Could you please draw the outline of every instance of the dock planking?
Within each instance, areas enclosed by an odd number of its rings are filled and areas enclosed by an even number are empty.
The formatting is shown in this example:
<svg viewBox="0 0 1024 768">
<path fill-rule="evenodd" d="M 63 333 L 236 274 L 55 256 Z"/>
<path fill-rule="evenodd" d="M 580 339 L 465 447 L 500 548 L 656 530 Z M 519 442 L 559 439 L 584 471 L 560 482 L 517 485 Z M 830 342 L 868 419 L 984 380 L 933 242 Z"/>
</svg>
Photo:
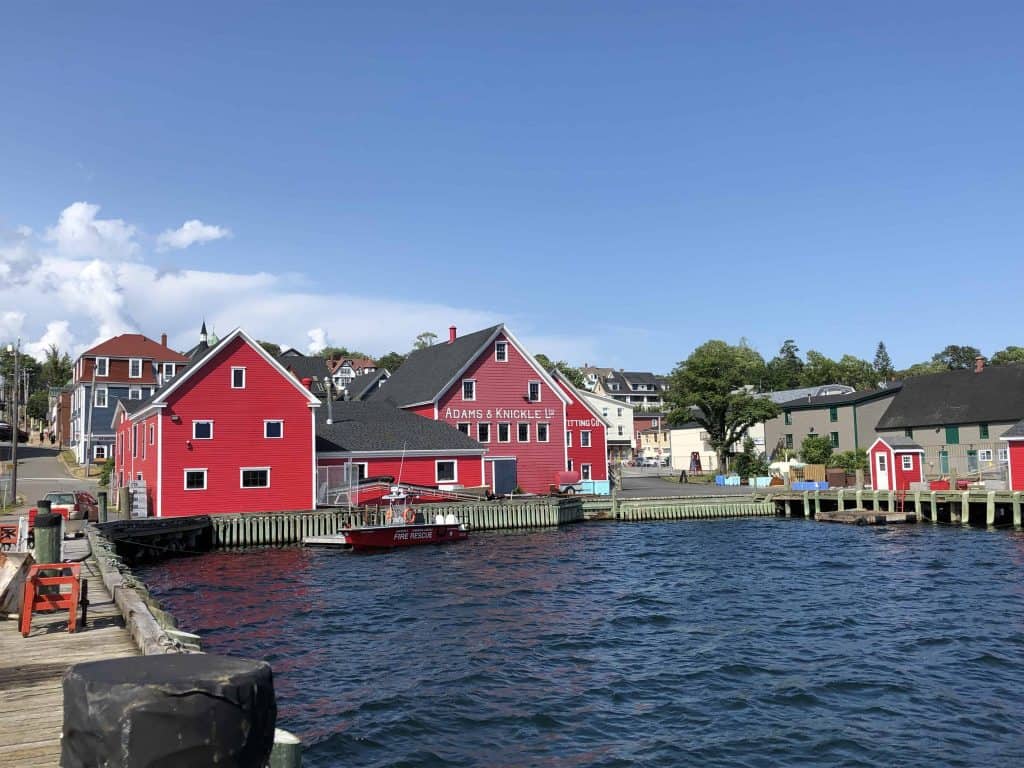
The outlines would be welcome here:
<svg viewBox="0 0 1024 768">
<path fill-rule="evenodd" d="M 88 623 L 74 634 L 67 632 L 67 611 L 34 614 L 29 638 L 20 635 L 17 618 L 0 619 L 0 723 L 0 765 L 23 766 L 55 766 L 59 764 L 63 713 L 62 677 L 72 664 L 138 654 L 138 650 L 125 628 L 119 611 L 105 587 L 95 562 L 89 559 L 83 564 L 82 576 L 89 581 Z M 86 553 L 84 541 L 65 542 L 65 557 L 74 558 Z"/>
</svg>

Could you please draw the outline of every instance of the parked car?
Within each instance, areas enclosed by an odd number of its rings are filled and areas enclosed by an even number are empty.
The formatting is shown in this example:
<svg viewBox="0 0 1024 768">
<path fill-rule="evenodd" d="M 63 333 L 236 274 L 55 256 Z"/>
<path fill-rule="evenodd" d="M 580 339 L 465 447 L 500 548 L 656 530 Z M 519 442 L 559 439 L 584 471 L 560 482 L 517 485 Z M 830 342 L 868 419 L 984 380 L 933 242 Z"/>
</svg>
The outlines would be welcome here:
<svg viewBox="0 0 1024 768">
<path fill-rule="evenodd" d="M 659 459 L 651 457 L 640 459 L 639 466 L 644 467 L 658 467 L 662 465 Z"/>
<path fill-rule="evenodd" d="M 4 442 L 11 441 L 13 432 L 12 425 L 8 422 L 4 421 L 0 421 L 0 442 Z M 28 441 L 29 436 L 26 431 L 19 428 L 18 431 L 18 443 L 24 443 Z"/>
<path fill-rule="evenodd" d="M 62 515 L 69 523 L 87 520 L 91 522 L 98 522 L 98 503 L 95 497 L 87 491 L 78 490 L 67 492 L 49 492 L 43 498 L 51 502 L 51 511 Z M 34 528 L 35 520 L 38 510 L 37 506 L 28 510 L 29 528 Z M 75 532 L 80 533 L 82 522 L 74 526 L 66 526 Z"/>
</svg>

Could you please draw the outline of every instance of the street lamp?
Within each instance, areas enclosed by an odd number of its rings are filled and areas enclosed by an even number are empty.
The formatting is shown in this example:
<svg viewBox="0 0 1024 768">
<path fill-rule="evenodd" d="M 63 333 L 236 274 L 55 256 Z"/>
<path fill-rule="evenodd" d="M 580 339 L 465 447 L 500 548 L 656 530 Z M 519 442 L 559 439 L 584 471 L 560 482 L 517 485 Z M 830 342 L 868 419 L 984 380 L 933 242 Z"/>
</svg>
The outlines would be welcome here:
<svg viewBox="0 0 1024 768">
<path fill-rule="evenodd" d="M 15 345 L 7 344 L 7 352 L 14 355 L 12 400 L 14 415 L 12 419 L 11 442 L 11 459 L 12 463 L 11 476 L 11 495 L 12 503 L 16 505 L 17 493 L 17 480 L 18 460 L 17 455 L 19 432 L 19 418 L 20 408 L 19 385 L 20 376 L 19 367 L 20 337 Z"/>
</svg>

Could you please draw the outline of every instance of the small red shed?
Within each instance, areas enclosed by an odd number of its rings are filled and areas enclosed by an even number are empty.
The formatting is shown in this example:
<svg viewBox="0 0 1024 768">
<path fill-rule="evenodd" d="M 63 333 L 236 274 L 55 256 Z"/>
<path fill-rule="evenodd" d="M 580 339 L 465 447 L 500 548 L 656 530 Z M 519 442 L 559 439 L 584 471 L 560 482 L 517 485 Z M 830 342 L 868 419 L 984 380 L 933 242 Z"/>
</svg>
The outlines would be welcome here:
<svg viewBox="0 0 1024 768">
<path fill-rule="evenodd" d="M 1024 490 L 1024 419 L 1013 426 L 1000 439 L 1008 442 L 1008 485 L 1011 490 Z"/>
<path fill-rule="evenodd" d="M 909 490 L 911 483 L 924 481 L 923 465 L 924 449 L 906 437 L 886 436 L 877 438 L 868 451 L 869 464 L 871 475 L 871 487 L 875 490 L 893 490 L 902 491 Z"/>
</svg>

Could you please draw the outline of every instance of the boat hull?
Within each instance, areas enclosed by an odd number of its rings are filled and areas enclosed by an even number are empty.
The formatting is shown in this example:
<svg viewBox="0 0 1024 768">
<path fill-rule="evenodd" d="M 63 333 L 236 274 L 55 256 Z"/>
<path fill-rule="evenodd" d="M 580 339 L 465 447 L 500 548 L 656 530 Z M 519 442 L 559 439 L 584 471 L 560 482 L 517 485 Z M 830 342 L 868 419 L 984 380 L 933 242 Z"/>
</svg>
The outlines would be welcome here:
<svg viewBox="0 0 1024 768">
<path fill-rule="evenodd" d="M 415 525 L 344 528 L 338 532 L 354 550 L 381 549 L 388 549 L 429 544 L 439 544 L 452 543 L 468 539 L 468 532 L 458 524 L 413 524 Z"/>
</svg>

